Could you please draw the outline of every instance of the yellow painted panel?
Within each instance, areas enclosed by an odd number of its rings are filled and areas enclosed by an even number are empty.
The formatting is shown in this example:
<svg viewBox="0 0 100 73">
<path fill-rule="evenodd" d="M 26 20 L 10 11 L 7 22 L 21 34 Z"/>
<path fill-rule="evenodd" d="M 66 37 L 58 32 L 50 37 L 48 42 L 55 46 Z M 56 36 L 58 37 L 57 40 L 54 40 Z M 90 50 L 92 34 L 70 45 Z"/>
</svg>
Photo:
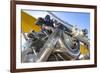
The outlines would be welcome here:
<svg viewBox="0 0 100 73">
<path fill-rule="evenodd" d="M 23 11 L 21 11 L 21 23 L 22 31 L 25 33 L 29 32 L 33 30 L 36 32 L 39 32 L 41 30 L 39 26 L 37 25 L 35 25 L 36 18 L 31 16 L 31 15 L 28 14 Z"/>
<path fill-rule="evenodd" d="M 86 45 L 82 45 L 81 43 L 80 48 L 80 53 L 83 54 L 88 54 L 89 52 L 89 51 Z"/>
</svg>

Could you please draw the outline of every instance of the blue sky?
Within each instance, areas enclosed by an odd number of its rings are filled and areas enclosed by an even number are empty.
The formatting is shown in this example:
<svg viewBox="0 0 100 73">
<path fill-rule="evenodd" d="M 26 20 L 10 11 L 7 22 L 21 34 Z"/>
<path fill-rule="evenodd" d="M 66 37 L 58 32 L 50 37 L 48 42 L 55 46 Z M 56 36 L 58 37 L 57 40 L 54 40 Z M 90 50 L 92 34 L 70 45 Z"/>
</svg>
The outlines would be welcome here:
<svg viewBox="0 0 100 73">
<path fill-rule="evenodd" d="M 56 16 L 64 21 L 69 23 L 70 24 L 74 26 L 76 26 L 80 29 L 84 29 L 84 28 L 88 29 L 88 35 L 90 38 L 90 14 L 89 13 L 75 12 L 62 12 L 58 11 L 54 12 L 52 10 L 52 13 L 56 15 Z M 36 17 L 34 18 L 43 17 L 43 18 L 49 13 L 45 11 L 41 11 L 27 10 L 22 10 L 25 12 L 31 15 L 32 16 Z"/>
</svg>

